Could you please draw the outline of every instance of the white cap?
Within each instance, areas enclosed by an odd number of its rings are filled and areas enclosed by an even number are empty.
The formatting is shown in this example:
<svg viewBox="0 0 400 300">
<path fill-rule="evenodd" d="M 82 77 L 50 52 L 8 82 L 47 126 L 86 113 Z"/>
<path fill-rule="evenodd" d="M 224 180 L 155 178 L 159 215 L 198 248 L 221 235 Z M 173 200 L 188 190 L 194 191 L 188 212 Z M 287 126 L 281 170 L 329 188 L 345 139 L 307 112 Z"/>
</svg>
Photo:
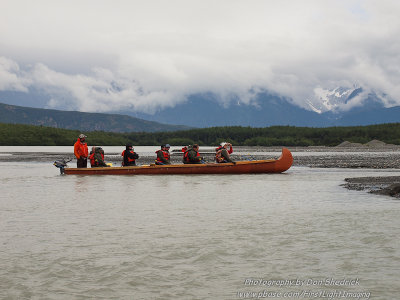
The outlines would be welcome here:
<svg viewBox="0 0 400 300">
<path fill-rule="evenodd" d="M 80 134 L 79 137 L 80 139 L 88 137 L 86 135 L 82 134 Z"/>
</svg>

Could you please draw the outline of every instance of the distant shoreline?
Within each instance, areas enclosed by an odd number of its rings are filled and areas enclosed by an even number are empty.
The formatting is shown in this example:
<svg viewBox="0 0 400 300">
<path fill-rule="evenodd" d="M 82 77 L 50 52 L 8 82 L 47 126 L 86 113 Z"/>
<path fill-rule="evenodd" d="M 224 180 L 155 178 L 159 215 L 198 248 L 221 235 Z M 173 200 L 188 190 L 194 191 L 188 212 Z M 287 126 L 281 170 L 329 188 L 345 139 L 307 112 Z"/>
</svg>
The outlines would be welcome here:
<svg viewBox="0 0 400 300">
<path fill-rule="evenodd" d="M 294 160 L 293 166 L 298 166 L 314 168 L 337 168 L 362 169 L 400 169 L 400 146 L 366 147 L 367 146 L 355 147 L 322 147 L 288 147 L 292 153 Z M 400 176 L 389 176 L 385 177 L 364 177 L 344 178 L 346 182 L 342 186 L 350 190 L 355 190 L 366 191 L 377 194 L 387 195 L 400 198 Z M 6 153 L 4 152 L 0 154 L 0 162 L 47 162 L 51 163 L 61 158 L 72 159 L 69 166 L 75 166 L 76 161 L 72 152 L 63 152 L 59 153 L 51 152 L 47 153 L 39 152 L 14 152 Z M 239 146 L 234 148 L 235 152 L 232 154 L 232 158 L 237 161 L 242 160 L 260 160 L 265 159 L 278 158 L 278 155 L 272 156 L 271 153 L 280 153 L 282 147 L 249 147 Z M 105 161 L 113 163 L 115 166 L 119 166 L 121 162 L 121 153 L 105 153 Z M 137 163 L 140 165 L 153 163 L 156 155 L 142 155 L 138 152 L 140 156 Z M 171 162 L 178 165 L 182 160 L 182 152 L 175 151 L 171 153 Z M 202 154 L 207 162 L 214 162 L 214 153 L 208 148 L 206 152 Z"/>
</svg>

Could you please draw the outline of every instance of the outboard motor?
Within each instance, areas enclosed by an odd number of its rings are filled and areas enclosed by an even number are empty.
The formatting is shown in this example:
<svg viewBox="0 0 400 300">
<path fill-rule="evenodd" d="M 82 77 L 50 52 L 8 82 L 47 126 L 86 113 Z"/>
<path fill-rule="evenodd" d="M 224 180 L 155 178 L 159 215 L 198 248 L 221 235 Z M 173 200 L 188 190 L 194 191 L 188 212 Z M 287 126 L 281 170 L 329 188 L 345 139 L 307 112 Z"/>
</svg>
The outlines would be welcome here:
<svg viewBox="0 0 400 300">
<path fill-rule="evenodd" d="M 52 164 L 56 167 L 60 169 L 60 174 L 64 174 L 64 168 L 67 167 L 67 163 L 71 161 L 73 159 L 71 159 L 67 161 L 64 159 L 60 159 L 62 160 L 57 160 Z"/>
</svg>

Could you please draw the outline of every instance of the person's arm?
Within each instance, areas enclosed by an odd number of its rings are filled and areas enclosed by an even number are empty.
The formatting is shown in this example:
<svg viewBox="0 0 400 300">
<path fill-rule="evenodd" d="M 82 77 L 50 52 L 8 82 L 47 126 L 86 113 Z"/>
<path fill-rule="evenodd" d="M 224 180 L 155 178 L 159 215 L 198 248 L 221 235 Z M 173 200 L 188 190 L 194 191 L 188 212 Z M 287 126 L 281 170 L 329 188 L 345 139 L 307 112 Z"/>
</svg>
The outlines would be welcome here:
<svg viewBox="0 0 400 300">
<path fill-rule="evenodd" d="M 230 157 L 228 153 L 229 153 L 228 150 L 225 149 L 221 151 L 221 156 L 228 162 L 234 163 L 233 162 Z"/>
<path fill-rule="evenodd" d="M 162 151 L 158 151 L 157 154 L 157 159 L 158 157 L 161 161 L 161 162 L 165 163 L 169 163 L 168 162 L 165 158 Z"/>
<path fill-rule="evenodd" d="M 108 167 L 102 158 L 101 154 L 96 153 L 94 157 L 95 161 L 97 162 L 98 166 L 107 167 Z"/>
<path fill-rule="evenodd" d="M 229 150 L 226 151 L 230 154 L 234 153 L 233 152 L 233 148 L 231 144 L 228 146 L 230 147 Z"/>
<path fill-rule="evenodd" d="M 83 147 L 84 147 L 83 151 L 84 151 L 83 155 L 85 159 L 86 158 L 88 157 L 88 147 L 86 143 L 85 143 Z"/>
<path fill-rule="evenodd" d="M 79 158 L 80 160 L 79 147 L 77 143 L 77 141 L 74 145 L 74 154 L 78 160 Z"/>
<path fill-rule="evenodd" d="M 109 167 L 103 160 L 99 160 L 101 161 L 98 161 L 98 165 L 104 167 Z"/>
<path fill-rule="evenodd" d="M 139 157 L 139 155 L 135 152 L 133 152 L 133 153 L 129 151 L 128 153 L 127 151 L 127 155 L 126 153 L 127 157 L 129 157 L 131 159 L 138 159 Z"/>
</svg>

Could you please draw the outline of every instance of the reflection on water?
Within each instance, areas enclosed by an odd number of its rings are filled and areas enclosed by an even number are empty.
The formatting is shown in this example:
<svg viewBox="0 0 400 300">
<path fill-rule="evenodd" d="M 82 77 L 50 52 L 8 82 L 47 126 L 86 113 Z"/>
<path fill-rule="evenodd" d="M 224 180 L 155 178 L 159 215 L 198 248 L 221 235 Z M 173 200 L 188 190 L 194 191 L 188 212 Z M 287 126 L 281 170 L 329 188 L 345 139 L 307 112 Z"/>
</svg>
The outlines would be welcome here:
<svg viewBox="0 0 400 300">
<path fill-rule="evenodd" d="M 286 279 L 359 278 L 359 286 L 333 286 L 274 287 L 273 290 L 284 292 L 333 290 L 350 292 L 369 291 L 372 299 L 396 299 L 398 290 L 398 272 L 400 265 L 400 250 L 398 241 L 400 202 L 391 198 L 347 190 L 339 186 L 345 177 L 387 175 L 400 175 L 395 171 L 360 170 L 292 168 L 285 174 L 248 175 L 102 176 L 60 176 L 57 169 L 49 163 L 31 163 L 1 162 L 0 167 L 1 172 L 0 219 L 0 298 L 25 299 L 239 299 L 242 291 L 258 292 L 266 289 L 262 286 L 244 286 L 245 278 Z"/>
</svg>

